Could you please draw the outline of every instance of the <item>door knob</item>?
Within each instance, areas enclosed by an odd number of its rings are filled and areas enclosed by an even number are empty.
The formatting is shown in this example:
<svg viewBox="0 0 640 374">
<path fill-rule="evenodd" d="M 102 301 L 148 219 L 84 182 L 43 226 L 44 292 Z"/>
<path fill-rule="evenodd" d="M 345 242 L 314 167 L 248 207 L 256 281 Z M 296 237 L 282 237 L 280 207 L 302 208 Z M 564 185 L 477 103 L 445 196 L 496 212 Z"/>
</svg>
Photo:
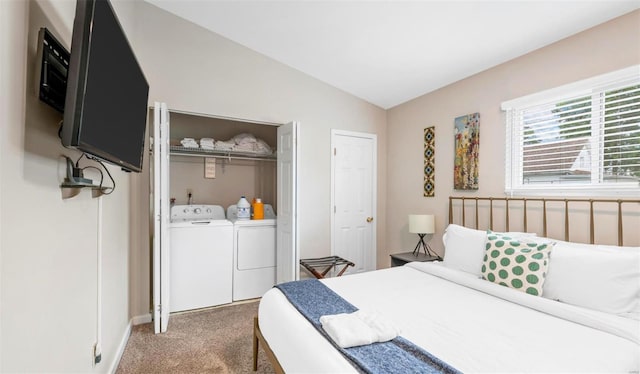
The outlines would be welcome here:
<svg viewBox="0 0 640 374">
<path fill-rule="evenodd" d="M 369 223 L 373 221 L 373 217 L 367 217 L 366 221 Z"/>
</svg>

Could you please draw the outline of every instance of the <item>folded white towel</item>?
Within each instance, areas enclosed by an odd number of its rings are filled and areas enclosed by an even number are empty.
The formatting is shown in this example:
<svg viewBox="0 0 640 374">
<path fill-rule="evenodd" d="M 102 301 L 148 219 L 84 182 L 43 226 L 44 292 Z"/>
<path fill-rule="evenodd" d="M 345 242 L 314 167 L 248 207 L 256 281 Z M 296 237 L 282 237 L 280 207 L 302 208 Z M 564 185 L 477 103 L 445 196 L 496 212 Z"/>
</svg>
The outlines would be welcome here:
<svg viewBox="0 0 640 374">
<path fill-rule="evenodd" d="M 215 149 L 214 148 L 215 140 L 212 138 L 201 138 L 200 141 L 200 147 L 204 149 L 211 150 Z"/>
<path fill-rule="evenodd" d="M 223 151 L 228 151 L 232 150 L 235 144 L 235 143 L 227 141 L 220 141 L 220 140 L 215 142 L 215 149 Z"/>
<path fill-rule="evenodd" d="M 241 144 L 237 144 L 233 146 L 233 150 L 235 151 L 242 152 L 255 152 L 255 150 L 254 143 L 243 143 Z"/>
<path fill-rule="evenodd" d="M 197 142 L 192 138 L 183 138 L 180 142 L 184 148 L 197 148 L 199 147 Z"/>
<path fill-rule="evenodd" d="M 257 141 L 255 145 L 255 151 L 256 153 L 265 154 L 269 154 L 273 153 L 271 148 L 265 141 L 261 139 L 257 139 Z"/>
<path fill-rule="evenodd" d="M 252 134 L 246 133 L 242 133 L 235 136 L 228 140 L 233 142 L 236 144 L 240 144 L 255 143 L 256 141 L 256 137 Z"/>
<path fill-rule="evenodd" d="M 201 146 L 205 145 L 209 145 L 213 146 L 215 142 L 216 141 L 212 138 L 201 138 L 200 140 L 200 144 Z"/>
<path fill-rule="evenodd" d="M 320 316 L 320 322 L 324 330 L 338 346 L 345 348 L 387 341 L 393 339 L 399 335 L 400 331 L 394 324 L 377 313 L 359 310 L 353 313 Z"/>
</svg>

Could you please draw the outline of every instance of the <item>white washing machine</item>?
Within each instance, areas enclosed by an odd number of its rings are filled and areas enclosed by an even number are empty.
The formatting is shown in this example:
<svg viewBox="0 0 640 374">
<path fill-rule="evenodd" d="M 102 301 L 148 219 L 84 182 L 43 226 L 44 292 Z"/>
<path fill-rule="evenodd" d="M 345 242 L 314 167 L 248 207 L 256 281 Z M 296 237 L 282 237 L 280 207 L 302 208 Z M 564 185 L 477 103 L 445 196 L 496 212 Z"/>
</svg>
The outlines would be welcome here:
<svg viewBox="0 0 640 374">
<path fill-rule="evenodd" d="M 233 301 L 260 297 L 274 285 L 276 280 L 276 215 L 271 205 L 264 204 L 264 220 L 237 220 L 237 205 L 230 205 L 227 210 L 227 219 L 233 222 L 234 229 L 233 242 Z"/>
<path fill-rule="evenodd" d="M 170 311 L 173 312 L 208 307 L 232 302 L 233 233 L 233 224 L 225 218 L 224 207 L 217 205 L 175 205 L 171 209 L 170 246 L 170 280 Z"/>
</svg>

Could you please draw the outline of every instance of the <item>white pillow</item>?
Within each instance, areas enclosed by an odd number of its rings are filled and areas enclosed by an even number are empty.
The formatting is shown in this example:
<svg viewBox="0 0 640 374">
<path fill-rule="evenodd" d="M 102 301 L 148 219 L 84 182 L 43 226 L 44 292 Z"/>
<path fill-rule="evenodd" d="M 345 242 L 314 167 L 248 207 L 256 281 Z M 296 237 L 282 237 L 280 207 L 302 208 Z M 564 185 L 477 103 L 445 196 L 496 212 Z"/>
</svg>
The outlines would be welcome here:
<svg viewBox="0 0 640 374">
<path fill-rule="evenodd" d="M 454 224 L 450 224 L 446 229 L 443 239 L 445 247 L 443 263 L 446 267 L 467 272 L 479 277 L 481 276 L 481 269 L 485 250 L 486 232 L 467 228 Z"/>
<path fill-rule="evenodd" d="M 599 245 L 594 245 L 557 241 L 550 258 L 549 268 L 544 286 L 543 297 L 587 308 L 629 317 L 636 316 L 640 313 L 640 247 L 622 247 Z"/>
<path fill-rule="evenodd" d="M 487 232 L 484 230 L 477 230 L 468 228 L 454 224 L 449 224 L 443 236 L 443 242 L 445 246 L 443 265 L 449 268 L 464 271 L 479 277 L 483 276 L 481 270 L 486 247 Z M 535 236 L 535 233 L 523 233 L 509 232 L 508 234 L 517 237 L 528 237 Z"/>
</svg>

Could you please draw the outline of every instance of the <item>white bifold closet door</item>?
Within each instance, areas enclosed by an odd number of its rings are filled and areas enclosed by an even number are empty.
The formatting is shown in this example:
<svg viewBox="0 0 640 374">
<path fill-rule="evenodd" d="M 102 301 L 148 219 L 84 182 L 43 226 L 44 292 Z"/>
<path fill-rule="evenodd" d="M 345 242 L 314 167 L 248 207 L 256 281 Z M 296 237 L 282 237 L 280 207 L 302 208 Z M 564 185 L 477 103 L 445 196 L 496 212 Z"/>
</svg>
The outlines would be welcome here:
<svg viewBox="0 0 640 374">
<path fill-rule="evenodd" d="M 277 259 L 276 282 L 280 283 L 299 279 L 299 259 L 297 225 L 297 167 L 299 122 L 291 122 L 278 127 L 277 132 L 277 230 Z"/>
<path fill-rule="evenodd" d="M 169 131 L 170 124 L 169 119 L 169 113 L 166 103 L 160 103 L 156 102 L 154 106 L 153 162 L 151 170 L 153 174 L 153 204 L 154 208 L 153 215 L 154 228 L 153 243 L 153 309 L 154 333 L 166 332 L 169 319 L 170 285 L 169 281 L 170 231 L 169 175 L 169 159 L 170 155 L 169 148 L 170 144 Z"/>
</svg>

